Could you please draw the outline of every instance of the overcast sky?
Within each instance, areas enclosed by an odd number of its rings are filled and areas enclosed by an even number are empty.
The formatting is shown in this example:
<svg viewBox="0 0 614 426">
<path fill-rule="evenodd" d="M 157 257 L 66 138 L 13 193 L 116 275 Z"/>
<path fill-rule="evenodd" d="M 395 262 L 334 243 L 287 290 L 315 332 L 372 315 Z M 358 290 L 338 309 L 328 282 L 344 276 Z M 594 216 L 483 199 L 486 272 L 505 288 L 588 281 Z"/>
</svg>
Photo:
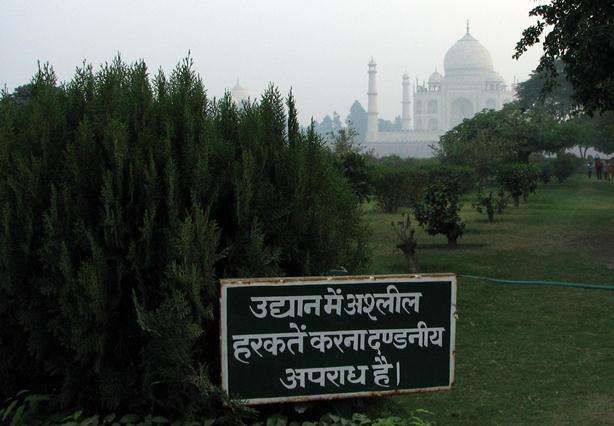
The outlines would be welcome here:
<svg viewBox="0 0 614 426">
<path fill-rule="evenodd" d="M 344 119 L 352 102 L 357 98 L 366 108 L 367 62 L 372 55 L 378 64 L 379 103 L 380 117 L 391 119 L 400 113 L 401 77 L 406 68 L 412 80 L 426 80 L 435 67 L 442 72 L 444 54 L 465 32 L 465 21 L 469 18 L 471 32 L 491 53 L 495 67 L 509 83 L 514 76 L 524 80 L 537 63 L 542 48 L 533 48 L 520 61 L 512 60 L 513 49 L 523 29 L 532 22 L 527 13 L 537 3 L 527 0 L 261 0 L 176 0 L 172 1 L 140 0 L 0 0 L 0 85 L 11 89 L 28 81 L 36 69 L 37 60 L 50 62 L 61 80 L 69 79 L 75 67 L 85 59 L 95 65 L 109 60 L 119 51 L 128 62 L 143 57 L 152 72 L 161 67 L 167 72 L 190 50 L 210 96 L 219 96 L 239 79 L 252 96 L 257 95 L 272 81 L 285 92 L 293 86 L 302 123 L 336 110 Z"/>
</svg>

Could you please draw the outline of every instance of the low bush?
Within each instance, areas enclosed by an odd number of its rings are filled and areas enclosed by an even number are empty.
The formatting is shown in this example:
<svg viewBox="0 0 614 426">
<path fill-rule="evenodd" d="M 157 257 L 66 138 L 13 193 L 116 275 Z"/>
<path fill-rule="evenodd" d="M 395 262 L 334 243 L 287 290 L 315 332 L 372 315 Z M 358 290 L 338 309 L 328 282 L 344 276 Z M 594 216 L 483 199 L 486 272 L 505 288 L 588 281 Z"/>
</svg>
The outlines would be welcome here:
<svg viewBox="0 0 614 426">
<path fill-rule="evenodd" d="M 378 165 L 374 168 L 373 185 L 373 189 L 376 200 L 381 210 L 387 213 L 393 213 L 402 207 L 411 207 L 421 196 L 425 178 L 424 174 L 418 169 L 410 165 L 403 164 L 396 166 Z"/>
<path fill-rule="evenodd" d="M 425 177 L 425 182 L 431 182 L 438 180 L 453 182 L 457 185 L 461 194 L 467 194 L 475 188 L 477 180 L 477 176 L 474 170 L 470 166 L 453 165 L 449 165 L 436 162 L 432 162 L 422 165 L 420 168 Z"/>
<path fill-rule="evenodd" d="M 572 154 L 566 153 L 558 153 L 556 157 L 553 162 L 553 173 L 556 177 L 559 183 L 563 182 L 573 175 L 577 168 L 577 164 L 575 158 Z"/>
<path fill-rule="evenodd" d="M 457 184 L 453 181 L 436 180 L 427 185 L 425 191 L 424 199 L 415 205 L 413 209 L 416 218 L 420 225 L 424 227 L 430 235 L 442 234 L 446 236 L 448 240 L 448 247 L 453 248 L 457 246 L 458 239 L 464 232 L 465 225 L 461 220 L 459 215 L 460 209 L 460 205 L 459 200 L 461 192 Z"/>
<path fill-rule="evenodd" d="M 420 273 L 420 266 L 416 256 L 417 241 L 415 235 L 415 230 L 411 224 L 411 218 L 409 213 L 405 213 L 400 221 L 394 222 L 391 225 L 396 238 L 395 241 L 395 247 L 403 253 L 408 267 L 408 272 L 413 273 Z"/>
<path fill-rule="evenodd" d="M 502 189 L 510 194 L 514 202 L 515 207 L 519 207 L 519 202 L 521 197 L 526 201 L 530 193 L 534 191 L 537 184 L 538 174 L 536 167 L 522 163 L 518 163 L 514 164 L 506 165 L 499 170 L 498 181 Z"/>
</svg>

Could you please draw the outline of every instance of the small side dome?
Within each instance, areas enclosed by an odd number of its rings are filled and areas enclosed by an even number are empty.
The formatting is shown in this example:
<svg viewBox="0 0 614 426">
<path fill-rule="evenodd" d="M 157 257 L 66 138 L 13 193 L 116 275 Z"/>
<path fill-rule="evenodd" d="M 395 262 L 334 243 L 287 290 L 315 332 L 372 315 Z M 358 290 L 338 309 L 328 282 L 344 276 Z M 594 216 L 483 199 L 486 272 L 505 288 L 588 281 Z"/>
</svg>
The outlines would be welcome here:
<svg viewBox="0 0 614 426">
<path fill-rule="evenodd" d="M 437 70 L 431 74 L 428 80 L 429 85 L 437 84 L 441 84 L 443 79 L 443 77 Z"/>
</svg>

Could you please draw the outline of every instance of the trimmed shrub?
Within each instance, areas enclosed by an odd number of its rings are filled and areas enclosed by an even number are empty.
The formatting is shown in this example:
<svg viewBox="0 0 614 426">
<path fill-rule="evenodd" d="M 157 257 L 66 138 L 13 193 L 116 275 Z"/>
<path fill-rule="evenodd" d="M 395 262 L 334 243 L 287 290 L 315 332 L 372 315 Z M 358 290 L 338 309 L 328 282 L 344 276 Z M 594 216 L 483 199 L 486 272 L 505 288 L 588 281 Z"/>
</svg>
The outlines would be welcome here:
<svg viewBox="0 0 614 426">
<path fill-rule="evenodd" d="M 390 166 L 384 165 L 379 165 L 375 167 L 373 182 L 373 190 L 378 204 L 382 211 L 389 213 L 393 213 L 402 207 L 410 207 L 421 197 L 423 185 L 426 178 L 422 172 L 416 168 L 409 165 Z"/>
<path fill-rule="evenodd" d="M 452 182 L 456 184 L 461 194 L 465 194 L 471 191 L 475 188 L 477 180 L 477 176 L 474 170 L 470 166 L 450 165 L 435 162 L 431 162 L 421 166 L 420 169 L 424 174 L 427 182 L 431 182 L 437 180 Z"/>
<path fill-rule="evenodd" d="M 509 193 L 514 201 L 514 206 L 518 207 L 521 196 L 526 201 L 530 193 L 536 189 L 538 173 L 535 167 L 522 163 L 517 163 L 502 167 L 499 172 L 498 181 L 502 188 L 504 190 Z"/>
<path fill-rule="evenodd" d="M 458 186 L 455 182 L 436 180 L 426 186 L 424 198 L 421 202 L 416 204 L 413 209 L 414 214 L 419 224 L 425 228 L 430 235 L 442 234 L 446 236 L 448 240 L 448 247 L 453 248 L 457 246 L 457 240 L 464 232 L 465 225 L 461 220 L 459 215 L 460 209 L 459 199 L 461 192 Z"/>
</svg>

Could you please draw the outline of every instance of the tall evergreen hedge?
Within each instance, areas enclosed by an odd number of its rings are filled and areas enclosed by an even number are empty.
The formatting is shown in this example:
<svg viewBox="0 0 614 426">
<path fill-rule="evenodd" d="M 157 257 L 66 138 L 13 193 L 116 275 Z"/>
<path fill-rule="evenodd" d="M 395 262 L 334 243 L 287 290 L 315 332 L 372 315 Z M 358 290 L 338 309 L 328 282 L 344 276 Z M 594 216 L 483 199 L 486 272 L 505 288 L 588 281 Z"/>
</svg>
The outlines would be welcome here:
<svg viewBox="0 0 614 426">
<path fill-rule="evenodd" d="M 59 85 L 51 68 L 42 66 L 29 84 L 10 94 L 5 92 L 0 101 L 0 369 L 0 398 L 24 389 L 57 394 L 63 405 L 77 404 L 92 410 L 121 410 L 176 413 L 210 413 L 218 408 L 219 349 L 217 316 L 218 278 L 227 277 L 318 274 L 342 265 L 355 271 L 365 262 L 363 232 L 357 199 L 334 166 L 334 159 L 312 129 L 300 131 L 292 94 L 285 100 L 272 85 L 258 101 L 236 106 L 227 95 L 217 101 L 209 98 L 189 58 L 181 62 L 168 78 L 160 71 L 152 79 L 144 62 L 127 65 L 117 58 L 96 72 L 88 64 L 78 69 L 70 82 Z"/>
</svg>

